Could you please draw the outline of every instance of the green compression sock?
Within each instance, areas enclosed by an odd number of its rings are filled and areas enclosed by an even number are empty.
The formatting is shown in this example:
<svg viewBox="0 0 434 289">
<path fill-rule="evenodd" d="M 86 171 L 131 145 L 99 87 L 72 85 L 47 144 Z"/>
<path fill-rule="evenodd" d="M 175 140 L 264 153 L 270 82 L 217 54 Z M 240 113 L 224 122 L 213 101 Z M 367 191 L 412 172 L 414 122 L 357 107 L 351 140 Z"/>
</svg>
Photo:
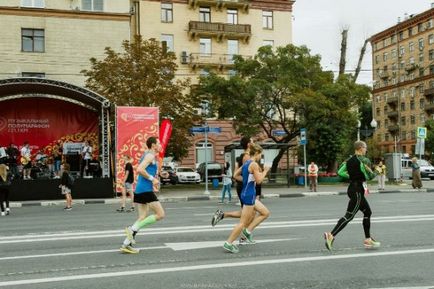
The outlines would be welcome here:
<svg viewBox="0 0 434 289">
<path fill-rule="evenodd" d="M 145 219 L 137 223 L 139 229 L 140 229 L 146 226 L 153 224 L 157 221 L 155 215 L 151 215 L 145 218 Z"/>
</svg>

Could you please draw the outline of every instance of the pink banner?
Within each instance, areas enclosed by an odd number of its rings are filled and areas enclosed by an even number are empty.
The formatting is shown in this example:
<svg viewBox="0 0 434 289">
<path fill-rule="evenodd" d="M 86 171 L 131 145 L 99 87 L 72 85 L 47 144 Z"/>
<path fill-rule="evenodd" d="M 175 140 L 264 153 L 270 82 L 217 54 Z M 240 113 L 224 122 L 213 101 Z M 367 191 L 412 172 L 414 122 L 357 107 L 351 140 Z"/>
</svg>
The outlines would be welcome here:
<svg viewBox="0 0 434 289">
<path fill-rule="evenodd" d="M 116 130 L 117 134 L 116 139 L 116 191 L 118 192 L 122 190 L 122 183 L 124 179 L 124 173 L 125 163 L 124 156 L 131 156 L 133 160 L 132 166 L 136 169 L 139 161 L 147 147 L 146 146 L 146 140 L 152 136 L 159 137 L 159 109 L 155 107 L 117 107 L 116 112 Z"/>
<path fill-rule="evenodd" d="M 161 160 L 163 157 L 164 159 L 166 149 L 171 136 L 172 130 L 172 124 L 170 120 L 168 119 L 164 119 L 162 122 L 160 132 L 160 141 L 162 148 L 162 149 L 159 155 Z"/>
</svg>

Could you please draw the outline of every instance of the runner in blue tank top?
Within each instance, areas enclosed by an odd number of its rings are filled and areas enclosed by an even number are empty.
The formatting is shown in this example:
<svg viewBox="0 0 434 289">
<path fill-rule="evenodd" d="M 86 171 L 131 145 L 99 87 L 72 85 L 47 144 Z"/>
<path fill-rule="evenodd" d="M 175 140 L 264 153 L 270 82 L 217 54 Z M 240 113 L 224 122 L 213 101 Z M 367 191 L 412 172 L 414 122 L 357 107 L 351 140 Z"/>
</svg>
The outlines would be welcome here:
<svg viewBox="0 0 434 289">
<path fill-rule="evenodd" d="M 156 195 L 155 194 L 158 190 L 159 181 L 158 176 L 158 154 L 161 150 L 160 141 L 154 137 L 147 138 L 146 144 L 148 148 L 141 159 L 137 170 L 138 174 L 138 180 L 135 192 L 134 193 L 134 201 L 136 204 L 138 214 L 138 218 L 133 225 L 128 227 L 125 229 L 126 237 L 120 250 L 125 253 L 138 253 L 138 250 L 132 247 L 132 244 L 135 244 L 135 236 L 139 230 L 146 226 L 150 225 L 164 218 L 165 214 L 164 210 Z M 150 208 L 154 213 L 154 214 L 147 216 Z"/>
<path fill-rule="evenodd" d="M 270 168 L 266 166 L 262 172 L 261 171 L 258 162 L 261 158 L 262 153 L 262 149 L 257 143 L 250 146 L 249 155 L 250 153 L 250 159 L 245 162 L 242 167 L 235 172 L 234 177 L 238 180 L 243 182 L 243 186 L 241 194 L 241 201 L 244 205 L 242 209 L 240 221 L 234 228 L 223 246 L 224 249 L 232 253 L 236 253 L 240 250 L 233 243 L 241 233 L 251 243 L 255 243 L 252 239 L 251 232 L 254 228 L 267 218 L 269 217 L 269 211 L 261 202 L 256 200 L 256 194 L 255 187 L 256 183 L 260 184 L 267 174 Z M 261 214 L 255 216 L 257 210 Z M 253 229 L 249 231 L 248 227 Z"/>
</svg>

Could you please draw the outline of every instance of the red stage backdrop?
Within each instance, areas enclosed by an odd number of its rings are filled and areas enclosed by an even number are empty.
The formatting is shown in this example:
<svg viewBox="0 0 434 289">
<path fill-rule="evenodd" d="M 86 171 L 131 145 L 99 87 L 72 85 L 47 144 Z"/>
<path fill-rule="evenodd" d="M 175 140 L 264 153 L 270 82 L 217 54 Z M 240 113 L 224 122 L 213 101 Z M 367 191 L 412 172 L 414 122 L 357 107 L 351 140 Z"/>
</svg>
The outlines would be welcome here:
<svg viewBox="0 0 434 289">
<path fill-rule="evenodd" d="M 48 155 L 53 147 L 58 141 L 64 142 L 68 141 L 77 142 L 82 142 L 86 139 L 90 140 L 96 153 L 98 148 L 98 113 L 86 108 L 69 102 L 55 99 L 36 97 L 31 97 L 4 101 L 0 102 L 0 146 L 7 146 L 11 141 L 21 148 L 25 140 L 28 141 L 32 149 L 32 155 L 36 154 L 38 149 L 44 149 Z"/>
<path fill-rule="evenodd" d="M 136 170 L 139 161 L 143 154 L 146 148 L 146 139 L 151 136 L 159 137 L 159 109 L 154 107 L 117 107 L 116 112 L 117 116 L 116 123 L 117 134 L 116 139 L 116 191 L 119 192 L 122 190 L 122 184 L 124 177 L 124 172 L 125 162 L 123 157 L 127 155 L 131 156 L 133 159 L 133 166 Z"/>
</svg>

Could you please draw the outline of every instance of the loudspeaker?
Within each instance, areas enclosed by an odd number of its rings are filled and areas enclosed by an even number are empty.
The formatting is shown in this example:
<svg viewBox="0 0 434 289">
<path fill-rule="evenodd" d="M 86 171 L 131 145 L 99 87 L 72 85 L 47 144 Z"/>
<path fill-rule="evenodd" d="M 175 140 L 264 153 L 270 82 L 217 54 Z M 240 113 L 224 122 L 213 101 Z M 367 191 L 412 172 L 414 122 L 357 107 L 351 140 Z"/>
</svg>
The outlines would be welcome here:
<svg viewBox="0 0 434 289">
<path fill-rule="evenodd" d="M 70 171 L 80 171 L 80 155 L 78 154 L 67 154 L 69 155 L 65 155 L 65 160 L 70 166 Z"/>
</svg>

